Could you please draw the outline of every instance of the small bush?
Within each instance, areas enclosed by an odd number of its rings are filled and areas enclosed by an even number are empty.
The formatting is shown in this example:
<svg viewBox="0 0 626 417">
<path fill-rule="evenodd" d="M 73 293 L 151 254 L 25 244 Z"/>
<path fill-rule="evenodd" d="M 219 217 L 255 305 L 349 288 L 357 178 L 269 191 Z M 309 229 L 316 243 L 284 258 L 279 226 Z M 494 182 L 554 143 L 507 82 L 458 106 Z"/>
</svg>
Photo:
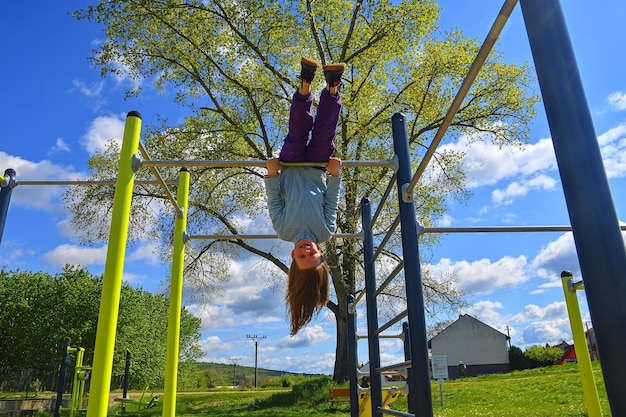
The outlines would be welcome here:
<svg viewBox="0 0 626 417">
<path fill-rule="evenodd" d="M 296 404 L 304 404 L 315 405 L 325 403 L 329 400 L 328 391 L 334 385 L 332 378 L 328 377 L 315 377 L 299 383 L 293 386 L 292 391 L 294 398 Z"/>
<path fill-rule="evenodd" d="M 546 346 L 547 347 L 541 347 L 536 345 L 532 346 L 525 351 L 525 355 L 529 360 L 530 364 L 529 368 L 534 368 L 554 365 L 563 355 L 563 351 L 559 348 Z"/>
</svg>

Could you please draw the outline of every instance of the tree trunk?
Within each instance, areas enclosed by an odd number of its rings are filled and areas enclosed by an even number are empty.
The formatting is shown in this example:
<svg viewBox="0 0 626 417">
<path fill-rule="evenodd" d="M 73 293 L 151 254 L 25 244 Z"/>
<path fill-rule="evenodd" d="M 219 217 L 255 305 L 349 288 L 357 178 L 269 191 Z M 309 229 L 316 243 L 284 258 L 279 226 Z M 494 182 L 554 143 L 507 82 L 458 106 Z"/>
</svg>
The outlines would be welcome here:
<svg viewBox="0 0 626 417">
<path fill-rule="evenodd" d="M 334 381 L 338 383 L 343 383 L 349 379 L 350 371 L 348 361 L 347 326 L 347 294 L 338 294 L 345 291 L 343 287 L 341 290 L 337 291 L 338 304 L 336 309 L 331 309 L 335 313 L 336 323 L 336 356 L 333 377 Z"/>
</svg>

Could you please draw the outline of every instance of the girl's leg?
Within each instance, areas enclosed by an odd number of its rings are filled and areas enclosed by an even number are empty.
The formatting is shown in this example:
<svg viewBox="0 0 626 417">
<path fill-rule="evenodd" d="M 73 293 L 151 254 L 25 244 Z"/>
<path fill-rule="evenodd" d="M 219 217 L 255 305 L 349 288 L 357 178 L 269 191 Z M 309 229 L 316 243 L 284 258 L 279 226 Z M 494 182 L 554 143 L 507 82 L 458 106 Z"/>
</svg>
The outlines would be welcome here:
<svg viewBox="0 0 626 417">
<path fill-rule="evenodd" d="M 311 109 L 313 101 L 311 94 L 304 96 L 297 91 L 293 94 L 290 110 L 288 133 L 286 137 L 280 153 L 279 160 L 287 162 L 296 162 L 303 161 L 305 156 L 309 134 L 313 125 L 313 117 L 311 113 Z"/>
<path fill-rule="evenodd" d="M 326 88 L 322 90 L 313 127 L 311 140 L 306 150 L 305 161 L 312 162 L 326 162 L 333 155 L 335 148 L 334 139 L 336 135 L 338 122 L 342 104 L 340 96 L 332 96 Z"/>
</svg>

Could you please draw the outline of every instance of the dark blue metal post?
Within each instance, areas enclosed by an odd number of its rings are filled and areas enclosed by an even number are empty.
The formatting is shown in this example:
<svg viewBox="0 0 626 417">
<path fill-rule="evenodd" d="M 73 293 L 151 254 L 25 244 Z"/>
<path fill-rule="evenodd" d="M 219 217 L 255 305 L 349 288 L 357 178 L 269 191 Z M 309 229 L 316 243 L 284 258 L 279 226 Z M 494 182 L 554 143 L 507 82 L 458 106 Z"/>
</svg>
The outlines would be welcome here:
<svg viewBox="0 0 626 417">
<path fill-rule="evenodd" d="M 408 412 L 415 414 L 415 408 L 416 386 L 413 381 L 413 372 L 411 368 L 407 368 L 407 373 L 408 397 Z M 407 322 L 402 323 L 402 330 L 403 342 L 405 361 L 411 361 L 409 326 Z"/>
<path fill-rule="evenodd" d="M 11 195 L 14 181 L 16 176 L 16 171 L 12 169 L 6 169 L 4 173 L 5 180 L 6 186 L 2 186 L 0 189 L 0 242 L 1 244 L 4 229 L 6 222 Z"/>
<path fill-rule="evenodd" d="M 54 417 L 60 417 L 60 409 L 62 406 L 67 372 L 67 368 L 69 360 L 69 354 L 68 350 L 70 346 L 70 339 L 66 338 L 64 342 L 63 352 L 61 366 L 60 365 L 58 384 L 57 391 L 57 395 L 55 404 Z"/>
<path fill-rule="evenodd" d="M 371 226 L 372 219 L 371 206 L 368 199 L 362 199 L 361 204 L 362 226 L 364 233 L 363 249 L 364 255 L 365 282 L 367 319 L 369 361 L 370 371 L 370 394 L 372 409 L 372 416 L 378 415 L 376 411 L 382 407 L 382 386 L 381 375 L 376 371 L 380 366 L 380 353 L 379 338 L 377 334 L 378 326 L 378 322 L 377 301 L 375 297 L 376 289 L 375 265 L 372 261 L 374 256 L 374 251 L 373 234 Z"/>
<path fill-rule="evenodd" d="M 405 116 L 399 112 L 392 116 L 392 124 L 395 154 L 398 158 L 399 166 L 397 177 L 404 266 L 404 270 L 407 300 L 407 314 L 409 326 L 409 332 L 410 350 L 412 362 L 412 373 L 415 395 L 415 415 L 422 417 L 433 417 L 433 412 L 428 363 L 428 354 L 422 285 L 415 206 L 411 195 L 406 195 L 405 190 L 410 183 L 412 178 L 408 139 Z"/>
<path fill-rule="evenodd" d="M 357 373 L 358 368 L 357 349 L 356 318 L 356 312 L 351 312 L 356 298 L 351 294 L 347 296 L 347 324 L 346 322 L 347 334 L 348 360 L 350 388 L 350 403 L 351 417 L 358 417 L 359 413 L 358 394 L 359 389 L 358 386 L 359 383 Z"/>
<path fill-rule="evenodd" d="M 555 150 L 580 266 L 599 351 L 605 383 L 612 414 L 618 416 L 626 415 L 626 396 L 623 391 L 623 382 L 626 371 L 624 352 L 626 344 L 626 280 L 623 275 L 626 270 L 626 250 L 612 198 L 593 124 L 559 1 L 553 0 L 522 0 L 521 5 Z"/>
<path fill-rule="evenodd" d="M 128 398 L 129 378 L 131 363 L 131 352 L 127 349 L 126 353 L 125 362 L 125 370 L 123 382 L 123 393 L 122 398 Z M 126 411 L 126 402 L 122 402 L 121 408 L 123 415 Z"/>
</svg>

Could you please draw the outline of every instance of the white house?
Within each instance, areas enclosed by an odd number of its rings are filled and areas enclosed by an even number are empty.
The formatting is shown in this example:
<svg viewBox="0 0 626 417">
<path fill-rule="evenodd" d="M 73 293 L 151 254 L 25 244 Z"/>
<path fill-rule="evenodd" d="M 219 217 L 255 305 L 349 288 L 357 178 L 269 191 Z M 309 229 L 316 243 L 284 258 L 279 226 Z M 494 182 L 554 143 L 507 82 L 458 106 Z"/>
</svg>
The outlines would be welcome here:
<svg viewBox="0 0 626 417">
<path fill-rule="evenodd" d="M 495 373 L 505 373 L 510 371 L 510 367 L 507 344 L 509 337 L 505 334 L 469 315 L 464 314 L 434 337 L 428 343 L 432 355 L 445 355 L 447 360 L 449 377 L 453 379 L 461 376 L 464 371 L 466 376 L 474 376 Z"/>
</svg>

